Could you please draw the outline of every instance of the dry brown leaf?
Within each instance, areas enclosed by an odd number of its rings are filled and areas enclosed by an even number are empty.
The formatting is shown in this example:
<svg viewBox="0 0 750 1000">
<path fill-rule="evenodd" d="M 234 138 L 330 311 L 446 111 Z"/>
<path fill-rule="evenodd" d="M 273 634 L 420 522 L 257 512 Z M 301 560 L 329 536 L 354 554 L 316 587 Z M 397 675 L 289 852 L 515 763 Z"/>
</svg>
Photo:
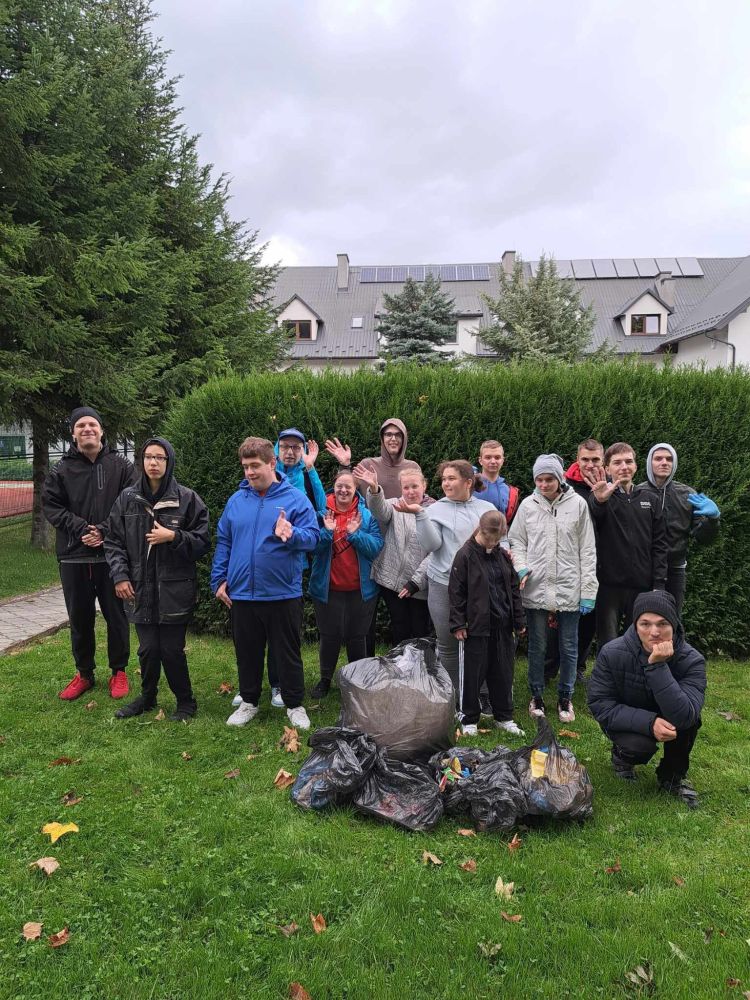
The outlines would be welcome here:
<svg viewBox="0 0 750 1000">
<path fill-rule="evenodd" d="M 750 1000 L 750 990 L 746 990 L 748 991 L 743 991 L 742 995 L 744 999 L 745 1000 Z"/>
<path fill-rule="evenodd" d="M 455 740 L 457 744 L 460 740 L 462 736 L 462 733 L 459 727 L 455 731 Z"/>
<path fill-rule="evenodd" d="M 505 911 L 501 911 L 501 915 L 502 919 L 508 922 L 517 923 L 521 922 L 523 918 L 521 914 L 510 914 Z"/>
<path fill-rule="evenodd" d="M 515 834 L 511 840 L 507 845 L 508 849 L 511 853 L 519 849 L 522 844 L 522 839 L 517 835 L 519 834 Z"/>
<path fill-rule="evenodd" d="M 49 946 L 53 948 L 57 948 L 67 944 L 70 936 L 69 927 L 64 927 L 63 929 L 56 933 L 49 936 L 48 941 Z"/>
<path fill-rule="evenodd" d="M 321 913 L 315 915 L 311 913 L 310 918 L 313 930 L 317 934 L 323 933 L 327 928 L 327 924 L 325 919 Z"/>
<path fill-rule="evenodd" d="M 251 761 L 255 759 L 260 755 L 254 753 L 252 754 L 247 755 L 247 761 Z"/>
<path fill-rule="evenodd" d="M 6 740 L 6 738 L 4 735 L 0 735 L 0 745 L 1 745 L 5 744 Z"/>
<path fill-rule="evenodd" d="M 573 739 L 580 739 L 580 734 L 574 731 L 566 729 L 560 729 L 558 733 L 559 736 L 567 737 Z"/>
<path fill-rule="evenodd" d="M 299 982 L 292 982 L 289 987 L 289 1000 L 312 1000 L 311 996 Z"/>
<path fill-rule="evenodd" d="M 488 734 L 492 731 L 491 730 L 486 728 L 478 728 L 478 733 L 481 734 Z"/>
<path fill-rule="evenodd" d="M 457 830 L 457 835 L 465 837 L 476 837 L 476 830 L 469 828 L 461 828 Z"/>
<path fill-rule="evenodd" d="M 433 852 L 423 851 L 422 858 L 423 864 L 431 864 L 439 866 L 443 864 L 442 860 L 437 857 Z"/>
<path fill-rule="evenodd" d="M 188 761 L 192 760 L 192 756 L 189 752 L 185 751 L 181 752 L 181 757 L 184 761 Z"/>
<path fill-rule="evenodd" d="M 741 985 L 741 980 L 737 978 L 733 977 L 728 977 L 726 980 L 726 986 L 730 988 L 735 988 Z"/>
<path fill-rule="evenodd" d="M 682 887 L 685 885 L 685 879 L 679 876 L 674 876 L 673 881 L 677 886 Z"/>
<path fill-rule="evenodd" d="M 68 806 L 72 806 L 81 802 L 84 796 L 78 796 L 74 790 L 70 790 L 63 795 L 61 799 L 63 805 Z"/>
<path fill-rule="evenodd" d="M 240 776 L 240 769 L 236 768 L 229 771 L 224 774 L 224 778 L 229 779 L 234 779 Z"/>
<path fill-rule="evenodd" d="M 29 866 L 31 868 L 35 867 L 44 872 L 49 877 L 60 867 L 59 862 L 53 857 L 42 857 L 31 863 Z"/>
<path fill-rule="evenodd" d="M 97 703 L 94 699 L 85 705 L 86 710 L 91 711 L 97 707 Z"/>
<path fill-rule="evenodd" d="M 296 780 L 294 775 L 283 769 L 280 769 L 275 778 L 273 784 L 279 789 L 285 789 L 291 786 Z"/>
<path fill-rule="evenodd" d="M 45 825 L 42 829 L 42 833 L 49 835 L 52 844 L 66 834 L 70 832 L 79 832 L 78 826 L 73 823 L 61 824 L 57 822 L 52 822 Z"/>
<path fill-rule="evenodd" d="M 459 869 L 469 872 L 475 872 L 477 869 L 477 864 L 476 860 L 472 859 L 468 859 L 459 865 Z"/>
<path fill-rule="evenodd" d="M 295 753 L 299 751 L 301 746 L 299 736 L 296 728 L 284 726 L 284 731 L 281 739 L 277 745 L 281 748 L 286 748 L 287 752 L 291 753 Z"/>
<path fill-rule="evenodd" d="M 292 921 L 286 925 L 282 925 L 278 928 L 282 935 L 288 938 L 298 932 L 299 928 L 296 922 Z"/>
<path fill-rule="evenodd" d="M 513 882 L 504 883 L 501 877 L 498 877 L 495 886 L 495 893 L 500 896 L 506 899 L 510 899 L 514 892 L 514 887 L 515 883 Z"/>
<path fill-rule="evenodd" d="M 216 692 L 223 695 L 232 693 L 233 687 L 231 683 L 227 682 L 222 682 Z"/>
<path fill-rule="evenodd" d="M 48 767 L 64 766 L 78 764 L 81 762 L 81 758 L 75 759 L 65 756 L 61 757 L 57 758 L 49 763 Z"/>
<path fill-rule="evenodd" d="M 167 718 L 163 709 L 159 709 L 159 710 L 155 717 L 154 716 L 154 721 L 163 721 Z"/>
<path fill-rule="evenodd" d="M 615 874 L 621 872 L 621 865 L 619 857 L 618 857 L 613 865 L 605 868 L 605 872 L 608 874 Z"/>
<path fill-rule="evenodd" d="M 716 714 L 728 721 L 741 721 L 742 717 L 738 714 L 731 711 L 720 711 Z"/>
<path fill-rule="evenodd" d="M 43 923 L 35 922 L 28 922 L 23 925 L 22 932 L 26 941 L 34 941 L 40 939 L 43 926 Z"/>
</svg>

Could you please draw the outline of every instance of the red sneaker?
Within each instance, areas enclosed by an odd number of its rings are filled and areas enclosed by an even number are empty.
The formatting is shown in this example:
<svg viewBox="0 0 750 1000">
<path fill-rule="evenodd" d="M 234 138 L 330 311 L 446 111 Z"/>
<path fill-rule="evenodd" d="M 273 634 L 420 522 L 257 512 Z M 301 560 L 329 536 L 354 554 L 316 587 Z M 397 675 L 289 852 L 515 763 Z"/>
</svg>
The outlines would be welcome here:
<svg viewBox="0 0 750 1000">
<path fill-rule="evenodd" d="M 110 696 L 115 699 L 119 699 L 128 695 L 129 691 L 129 685 L 126 673 L 123 669 L 115 673 L 110 677 L 109 684 Z"/>
<path fill-rule="evenodd" d="M 94 680 L 84 677 L 80 673 L 76 673 L 75 677 L 63 690 L 59 692 L 59 698 L 63 700 L 74 700 L 80 697 L 87 691 L 94 687 Z"/>
</svg>

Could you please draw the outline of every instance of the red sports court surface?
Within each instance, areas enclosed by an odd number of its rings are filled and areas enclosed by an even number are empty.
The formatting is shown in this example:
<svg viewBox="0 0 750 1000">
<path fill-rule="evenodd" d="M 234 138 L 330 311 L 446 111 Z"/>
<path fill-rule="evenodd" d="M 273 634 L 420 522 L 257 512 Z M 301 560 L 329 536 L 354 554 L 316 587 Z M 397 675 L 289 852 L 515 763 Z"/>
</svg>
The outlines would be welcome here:
<svg viewBox="0 0 750 1000">
<path fill-rule="evenodd" d="M 0 518 L 30 513 L 32 509 L 33 493 L 33 484 L 29 482 L 0 481 Z"/>
</svg>

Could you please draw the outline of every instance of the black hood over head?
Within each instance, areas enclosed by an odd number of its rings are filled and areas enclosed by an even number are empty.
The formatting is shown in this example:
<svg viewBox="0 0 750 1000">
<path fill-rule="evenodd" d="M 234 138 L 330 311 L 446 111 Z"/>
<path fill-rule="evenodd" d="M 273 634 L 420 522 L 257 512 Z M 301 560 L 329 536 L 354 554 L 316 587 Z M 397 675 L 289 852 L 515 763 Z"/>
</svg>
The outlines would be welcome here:
<svg viewBox="0 0 750 1000">
<path fill-rule="evenodd" d="M 141 450 L 140 457 L 142 469 L 140 487 L 142 494 L 153 503 L 157 502 L 164 496 L 172 482 L 174 476 L 175 456 L 174 448 L 167 439 L 159 437 L 151 437 L 145 442 Z M 153 444 L 160 446 L 167 454 L 166 470 L 156 493 L 152 493 L 149 481 L 143 468 L 143 456 L 148 446 Z"/>
</svg>

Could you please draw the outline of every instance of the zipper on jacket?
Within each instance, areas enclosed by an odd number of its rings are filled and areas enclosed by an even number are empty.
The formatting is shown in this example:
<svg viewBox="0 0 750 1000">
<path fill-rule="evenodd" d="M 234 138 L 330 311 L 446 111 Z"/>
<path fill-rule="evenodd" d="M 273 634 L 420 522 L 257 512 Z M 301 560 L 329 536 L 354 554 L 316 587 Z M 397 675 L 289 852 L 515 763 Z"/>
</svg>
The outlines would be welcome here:
<svg viewBox="0 0 750 1000">
<path fill-rule="evenodd" d="M 250 566 L 251 574 L 250 587 L 251 599 L 255 598 L 254 590 L 255 582 L 255 563 L 257 527 L 258 523 L 265 501 L 265 497 L 261 497 L 259 506 L 256 510 L 256 515 L 253 523 L 251 545 L 251 561 Z"/>
</svg>

